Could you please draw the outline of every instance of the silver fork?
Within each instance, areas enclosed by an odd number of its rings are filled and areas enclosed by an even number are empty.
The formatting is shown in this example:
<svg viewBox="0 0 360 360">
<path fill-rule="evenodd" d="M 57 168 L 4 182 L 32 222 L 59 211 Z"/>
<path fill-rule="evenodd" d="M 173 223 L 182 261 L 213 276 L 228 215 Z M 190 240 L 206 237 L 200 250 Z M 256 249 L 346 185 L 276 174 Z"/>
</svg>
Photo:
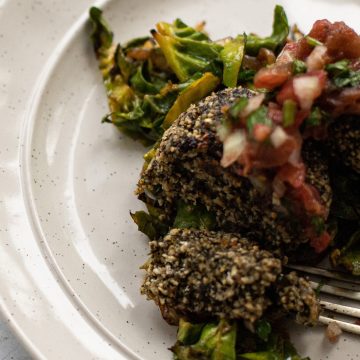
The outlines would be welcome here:
<svg viewBox="0 0 360 360">
<path fill-rule="evenodd" d="M 323 315 L 320 315 L 319 322 L 326 325 L 334 321 L 342 330 L 360 335 L 360 278 L 337 271 L 329 270 L 324 268 L 299 265 L 286 265 L 287 268 L 301 272 L 310 276 L 310 282 L 312 287 L 320 292 L 331 296 L 332 301 L 320 300 L 321 307 L 331 314 L 341 314 L 339 315 L 346 318 L 342 320 Z M 338 304 L 343 298 L 357 301 L 357 306 L 353 306 Z M 311 281 L 315 277 L 320 281 Z M 331 285 L 335 281 L 337 285 Z"/>
</svg>

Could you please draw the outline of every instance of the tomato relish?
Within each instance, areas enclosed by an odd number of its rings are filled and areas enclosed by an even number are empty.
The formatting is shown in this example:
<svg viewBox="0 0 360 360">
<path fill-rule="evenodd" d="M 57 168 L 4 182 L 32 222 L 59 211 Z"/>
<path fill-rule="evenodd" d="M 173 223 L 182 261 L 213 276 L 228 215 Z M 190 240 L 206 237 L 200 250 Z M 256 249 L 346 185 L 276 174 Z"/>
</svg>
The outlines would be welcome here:
<svg viewBox="0 0 360 360">
<path fill-rule="evenodd" d="M 256 174 L 265 175 L 272 187 L 273 194 L 280 202 L 287 203 L 293 214 L 299 218 L 310 239 L 310 244 L 316 252 L 323 252 L 332 240 L 325 226 L 319 227 L 319 223 L 324 224 L 329 214 L 316 188 L 306 181 L 307 170 L 301 155 L 303 141 L 308 138 L 319 140 L 326 140 L 328 124 L 334 119 L 344 114 L 360 115 L 360 36 L 343 22 L 332 23 L 327 20 L 318 20 L 314 24 L 309 34 L 293 40 L 288 40 L 277 57 L 272 57 L 267 54 L 267 59 L 273 59 L 273 62 L 257 70 L 252 83 L 248 86 L 255 90 L 254 96 L 247 98 L 240 98 L 231 106 L 224 107 L 225 120 L 219 134 L 225 146 L 221 163 L 225 168 L 235 163 L 241 166 L 240 175 L 252 177 Z"/>
</svg>

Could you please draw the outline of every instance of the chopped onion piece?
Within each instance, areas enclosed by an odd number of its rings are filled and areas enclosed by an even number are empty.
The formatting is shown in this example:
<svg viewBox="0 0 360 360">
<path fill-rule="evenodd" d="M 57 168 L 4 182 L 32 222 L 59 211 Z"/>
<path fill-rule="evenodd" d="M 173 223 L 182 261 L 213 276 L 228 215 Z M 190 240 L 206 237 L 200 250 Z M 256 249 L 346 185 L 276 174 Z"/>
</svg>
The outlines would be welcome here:
<svg viewBox="0 0 360 360">
<path fill-rule="evenodd" d="M 327 47 L 323 45 L 319 45 L 315 47 L 306 60 L 306 64 L 309 72 L 310 71 L 315 70 L 319 70 L 323 68 L 326 62 L 327 48 Z"/>
<path fill-rule="evenodd" d="M 220 140 L 220 141 L 224 142 L 227 137 L 230 133 L 230 131 L 229 127 L 224 125 L 225 124 L 222 124 L 217 127 L 217 134 Z"/>
<path fill-rule="evenodd" d="M 294 78 L 293 83 L 294 92 L 299 101 L 301 108 L 305 110 L 310 110 L 311 107 L 315 98 L 320 95 L 321 91 L 319 78 L 316 76 L 301 76 L 303 77 Z"/>
<path fill-rule="evenodd" d="M 291 164 L 295 166 L 297 166 L 300 162 L 301 158 L 300 157 L 300 148 L 296 148 L 298 149 L 294 149 L 290 156 L 289 155 L 288 162 Z"/>
<path fill-rule="evenodd" d="M 240 113 L 241 117 L 246 117 L 251 113 L 256 110 L 260 107 L 262 103 L 265 98 L 265 94 L 263 93 L 260 94 L 255 96 L 254 96 L 248 99 L 248 103 L 245 107 Z"/>
<path fill-rule="evenodd" d="M 285 132 L 281 126 L 276 126 L 274 130 L 270 136 L 271 141 L 275 148 L 277 148 L 284 144 L 284 143 L 289 137 L 287 133 Z"/>
<path fill-rule="evenodd" d="M 297 44 L 293 42 L 294 43 L 287 43 L 282 50 L 278 56 L 276 60 L 276 63 L 279 64 L 284 64 L 289 63 L 294 61 L 296 57 Z"/>
<path fill-rule="evenodd" d="M 228 136 L 225 140 L 223 144 L 223 155 L 221 161 L 221 165 L 224 167 L 228 167 L 233 163 L 240 157 L 244 150 L 246 146 L 246 135 L 244 130 L 236 130 Z"/>
<path fill-rule="evenodd" d="M 325 334 L 328 339 L 331 343 L 335 343 L 338 341 L 339 337 L 342 333 L 342 331 L 338 324 L 334 321 L 329 323 L 326 329 Z"/>
</svg>

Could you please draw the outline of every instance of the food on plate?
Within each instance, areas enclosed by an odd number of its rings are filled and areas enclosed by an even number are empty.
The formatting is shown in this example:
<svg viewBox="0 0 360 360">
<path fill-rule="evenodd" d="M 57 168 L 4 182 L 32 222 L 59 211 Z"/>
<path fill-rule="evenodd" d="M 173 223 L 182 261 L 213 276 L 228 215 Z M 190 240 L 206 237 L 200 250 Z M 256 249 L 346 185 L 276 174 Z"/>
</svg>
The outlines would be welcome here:
<svg viewBox="0 0 360 360">
<path fill-rule="evenodd" d="M 343 22 L 316 21 L 306 36 L 295 26 L 290 30 L 284 8 L 275 6 L 272 34 L 266 37 L 243 33 L 214 42 L 204 30 L 204 22 L 192 28 L 179 19 L 171 23 L 159 22 L 149 36 L 134 39 L 124 44 L 114 44 L 113 34 L 98 8 L 90 8 L 90 17 L 93 24 L 92 41 L 107 93 L 110 112 L 102 120 L 113 124 L 123 133 L 151 147 L 147 150 L 136 193 L 147 209 L 130 214 L 140 230 L 150 238 L 150 257 L 143 267 L 146 273 L 141 292 L 158 305 L 165 320 L 179 326 L 177 340 L 172 350 L 176 359 L 301 359 L 279 324 L 285 316 L 307 326 L 316 325 L 320 310 L 316 294 L 307 280 L 286 269 L 287 261 L 315 263 L 329 255 L 332 265 L 360 276 L 360 106 L 360 36 Z"/>
<path fill-rule="evenodd" d="M 360 172 L 360 120 L 356 117 L 348 117 L 337 119 L 329 128 L 329 146 L 331 150 L 333 157 L 337 158 L 346 165 L 350 167 L 359 174 Z"/>
<path fill-rule="evenodd" d="M 327 327 L 325 334 L 328 340 L 332 343 L 336 343 L 339 339 L 339 338 L 342 333 L 342 331 L 338 324 L 334 321 L 332 323 L 331 321 Z"/>
<path fill-rule="evenodd" d="M 258 245 L 243 238 L 238 234 L 225 233 L 205 230 L 173 228 L 165 237 L 150 243 L 151 257 L 144 267 L 147 273 L 142 288 L 142 292 L 155 302 L 160 308 L 164 318 L 171 324 L 178 324 L 179 319 L 183 317 L 197 321 L 214 317 L 223 318 L 231 320 L 235 319 L 244 321 L 248 327 L 253 328 L 255 323 L 264 316 L 270 316 L 272 311 L 294 315 L 298 322 L 305 324 L 316 324 L 319 312 L 319 305 L 314 291 L 306 280 L 298 277 L 295 273 L 283 274 L 281 261 L 266 250 L 261 250 Z"/>
<path fill-rule="evenodd" d="M 142 174 L 138 186 L 137 192 L 140 199 L 158 208 L 171 224 L 176 214 L 176 205 L 179 200 L 198 206 L 204 206 L 214 217 L 214 228 L 243 233 L 264 246 L 273 250 L 296 250 L 298 246 L 312 240 L 298 215 L 280 204 L 280 199 L 275 197 L 266 175 L 259 172 L 246 177 L 241 175 L 242 168 L 237 164 L 224 168 L 221 163 L 223 145 L 218 135 L 218 130 L 222 123 L 224 116 L 222 111 L 225 106 L 230 106 L 239 98 L 245 95 L 254 97 L 254 93 L 242 88 L 224 89 L 204 99 L 181 114 L 175 124 L 164 134 L 155 154 Z M 321 156 L 321 150 L 310 139 L 303 147 L 303 157 L 307 167 L 306 180 L 319 194 L 326 212 L 329 212 L 331 200 L 331 189 L 327 166 L 327 159 Z"/>
</svg>

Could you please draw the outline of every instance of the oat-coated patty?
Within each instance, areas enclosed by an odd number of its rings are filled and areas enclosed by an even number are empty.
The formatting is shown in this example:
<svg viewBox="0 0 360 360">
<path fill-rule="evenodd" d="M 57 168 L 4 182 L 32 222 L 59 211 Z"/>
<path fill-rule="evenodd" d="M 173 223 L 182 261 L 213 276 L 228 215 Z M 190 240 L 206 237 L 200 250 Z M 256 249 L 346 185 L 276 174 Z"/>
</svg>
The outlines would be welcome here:
<svg viewBox="0 0 360 360">
<path fill-rule="evenodd" d="M 139 198 L 161 208 L 166 214 L 170 223 L 176 208 L 176 202 L 180 199 L 191 204 L 201 204 L 214 213 L 218 229 L 245 234 L 250 238 L 260 240 L 265 247 L 275 249 L 283 247 L 289 250 L 297 247 L 297 245 L 308 241 L 295 217 L 278 212 L 276 207 L 273 203 L 271 194 L 262 192 L 255 187 L 248 178 L 239 176 L 235 165 L 225 169 L 220 164 L 222 153 L 222 144 L 217 135 L 217 128 L 223 119 L 222 107 L 234 102 L 240 96 L 251 96 L 255 93 L 243 88 L 236 88 L 223 90 L 206 98 L 195 105 L 191 105 L 187 111 L 181 114 L 177 120 L 165 133 L 154 158 L 143 173 L 139 182 L 137 191 Z M 306 157 L 310 183 L 317 187 L 327 207 L 331 204 L 331 190 L 327 173 L 327 164 L 320 156 L 316 156 L 316 148 L 313 148 L 310 156 Z"/>
<path fill-rule="evenodd" d="M 200 318 L 214 318 L 241 319 L 250 325 L 263 316 L 273 303 L 279 304 L 284 313 L 292 313 L 300 323 L 312 324 L 316 322 L 319 311 L 319 306 L 314 293 L 309 284 L 305 279 L 297 277 L 295 273 L 281 275 L 282 267 L 281 261 L 273 256 L 270 252 L 262 250 L 256 245 L 236 234 L 189 229 L 172 229 L 167 236 L 160 240 L 151 242 L 151 257 L 144 267 L 146 271 L 146 275 L 142 288 L 142 293 L 147 295 L 148 299 L 154 300 L 160 308 L 165 319 L 171 323 L 176 323 L 179 317 Z"/>
<path fill-rule="evenodd" d="M 342 117 L 336 120 L 329 128 L 329 144 L 333 156 L 338 158 L 346 165 L 350 167 L 356 172 L 360 173 L 360 117 L 356 116 L 348 116 L 346 117 Z"/>
<path fill-rule="evenodd" d="M 277 304 L 288 313 L 294 315 L 297 322 L 306 325 L 310 325 L 315 324 L 318 318 L 320 310 L 318 300 L 312 288 L 307 280 L 302 277 L 299 277 L 296 272 L 293 271 L 285 275 L 280 279 L 279 279 L 276 285 L 276 292 L 278 296 Z"/>
</svg>

